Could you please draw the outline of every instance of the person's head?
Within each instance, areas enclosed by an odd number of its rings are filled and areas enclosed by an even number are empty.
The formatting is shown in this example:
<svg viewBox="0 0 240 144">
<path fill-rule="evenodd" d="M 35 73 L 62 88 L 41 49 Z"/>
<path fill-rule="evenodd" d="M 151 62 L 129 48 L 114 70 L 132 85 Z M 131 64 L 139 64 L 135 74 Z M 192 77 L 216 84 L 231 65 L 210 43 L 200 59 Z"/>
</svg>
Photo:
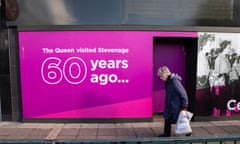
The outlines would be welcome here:
<svg viewBox="0 0 240 144">
<path fill-rule="evenodd" d="M 231 41 L 225 40 L 220 43 L 220 47 L 222 51 L 221 52 L 225 54 L 228 54 L 230 50 L 231 45 Z"/>
<path fill-rule="evenodd" d="M 231 45 L 231 41 L 227 40 L 225 40 L 220 43 L 220 47 L 224 49 L 228 47 L 226 46 L 230 46 Z"/>
<path fill-rule="evenodd" d="M 199 36 L 199 41 L 198 39 L 199 46 L 199 50 L 203 50 L 204 46 L 205 47 L 205 51 L 211 51 L 209 50 L 213 47 L 210 45 L 214 43 L 212 43 L 215 39 L 215 38 L 213 34 L 209 34 L 205 33 L 204 34 Z"/>
<path fill-rule="evenodd" d="M 169 75 L 171 75 L 171 73 L 168 67 L 167 66 L 163 66 L 159 68 L 157 74 L 160 78 L 161 79 L 164 81 L 167 81 Z"/>
</svg>

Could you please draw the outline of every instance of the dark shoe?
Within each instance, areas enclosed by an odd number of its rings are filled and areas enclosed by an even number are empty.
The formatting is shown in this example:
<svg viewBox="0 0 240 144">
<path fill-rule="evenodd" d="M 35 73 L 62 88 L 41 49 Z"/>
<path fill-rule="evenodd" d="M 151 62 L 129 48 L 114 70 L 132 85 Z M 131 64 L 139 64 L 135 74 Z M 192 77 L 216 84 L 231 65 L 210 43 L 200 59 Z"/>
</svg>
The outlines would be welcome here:
<svg viewBox="0 0 240 144">
<path fill-rule="evenodd" d="M 189 134 L 185 134 L 185 136 L 192 136 L 192 133 L 187 133 Z"/>
</svg>

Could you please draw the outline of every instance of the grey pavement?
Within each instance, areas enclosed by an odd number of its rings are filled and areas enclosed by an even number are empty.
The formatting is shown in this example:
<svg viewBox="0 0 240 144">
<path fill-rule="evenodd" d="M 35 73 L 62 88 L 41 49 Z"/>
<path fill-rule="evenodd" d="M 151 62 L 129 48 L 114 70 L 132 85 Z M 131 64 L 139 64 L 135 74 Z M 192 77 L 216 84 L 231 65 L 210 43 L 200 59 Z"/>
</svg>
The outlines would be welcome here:
<svg viewBox="0 0 240 144">
<path fill-rule="evenodd" d="M 154 116 L 153 122 L 140 122 L 118 123 L 30 123 L 16 122 L 6 121 L 0 122 L 0 139 L 3 140 L 101 140 L 124 139 L 151 138 L 156 138 L 158 135 L 163 133 L 163 127 L 164 123 L 163 119 L 161 115 L 157 116 Z M 195 121 L 191 122 L 191 125 L 193 130 L 193 134 L 191 137 L 219 136 L 234 135 L 240 135 L 240 120 L 225 120 L 223 121 L 215 121 L 199 122 Z M 183 136 L 175 135 L 173 131 L 175 126 L 173 124 L 172 131 L 172 137 L 185 137 Z"/>
</svg>

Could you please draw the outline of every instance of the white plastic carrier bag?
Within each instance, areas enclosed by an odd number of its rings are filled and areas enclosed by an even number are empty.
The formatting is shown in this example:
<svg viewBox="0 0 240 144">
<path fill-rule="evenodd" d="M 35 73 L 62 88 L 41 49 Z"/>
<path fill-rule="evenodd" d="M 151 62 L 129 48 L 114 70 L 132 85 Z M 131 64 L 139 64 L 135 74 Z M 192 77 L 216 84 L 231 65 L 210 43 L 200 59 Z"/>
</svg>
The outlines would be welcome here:
<svg viewBox="0 0 240 144">
<path fill-rule="evenodd" d="M 194 114 L 190 112 L 185 110 L 182 110 L 179 114 L 176 124 L 175 131 L 176 134 L 187 134 L 192 133 L 191 124 L 190 126 L 190 121 L 193 115 Z"/>
</svg>

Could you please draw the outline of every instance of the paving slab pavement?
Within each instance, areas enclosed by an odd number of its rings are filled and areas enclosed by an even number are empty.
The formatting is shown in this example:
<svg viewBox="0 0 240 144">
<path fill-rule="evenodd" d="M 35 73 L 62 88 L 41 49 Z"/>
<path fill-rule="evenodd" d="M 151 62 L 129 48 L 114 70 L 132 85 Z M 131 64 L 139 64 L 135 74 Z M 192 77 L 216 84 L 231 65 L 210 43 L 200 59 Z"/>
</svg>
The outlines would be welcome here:
<svg viewBox="0 0 240 144">
<path fill-rule="evenodd" d="M 0 139 L 3 140 L 100 140 L 127 139 L 150 138 L 157 138 L 158 135 L 163 133 L 164 120 L 159 116 L 152 121 L 154 122 L 141 122 L 119 123 L 32 123 L 14 122 L 4 121 L 0 122 Z M 235 135 L 240 135 L 240 120 L 226 120 L 222 121 L 194 122 L 190 122 L 193 130 L 193 134 L 191 137 L 228 136 Z M 176 137 L 185 137 L 174 134 L 174 129 L 175 125 L 173 125 L 172 130 L 172 138 Z"/>
</svg>

